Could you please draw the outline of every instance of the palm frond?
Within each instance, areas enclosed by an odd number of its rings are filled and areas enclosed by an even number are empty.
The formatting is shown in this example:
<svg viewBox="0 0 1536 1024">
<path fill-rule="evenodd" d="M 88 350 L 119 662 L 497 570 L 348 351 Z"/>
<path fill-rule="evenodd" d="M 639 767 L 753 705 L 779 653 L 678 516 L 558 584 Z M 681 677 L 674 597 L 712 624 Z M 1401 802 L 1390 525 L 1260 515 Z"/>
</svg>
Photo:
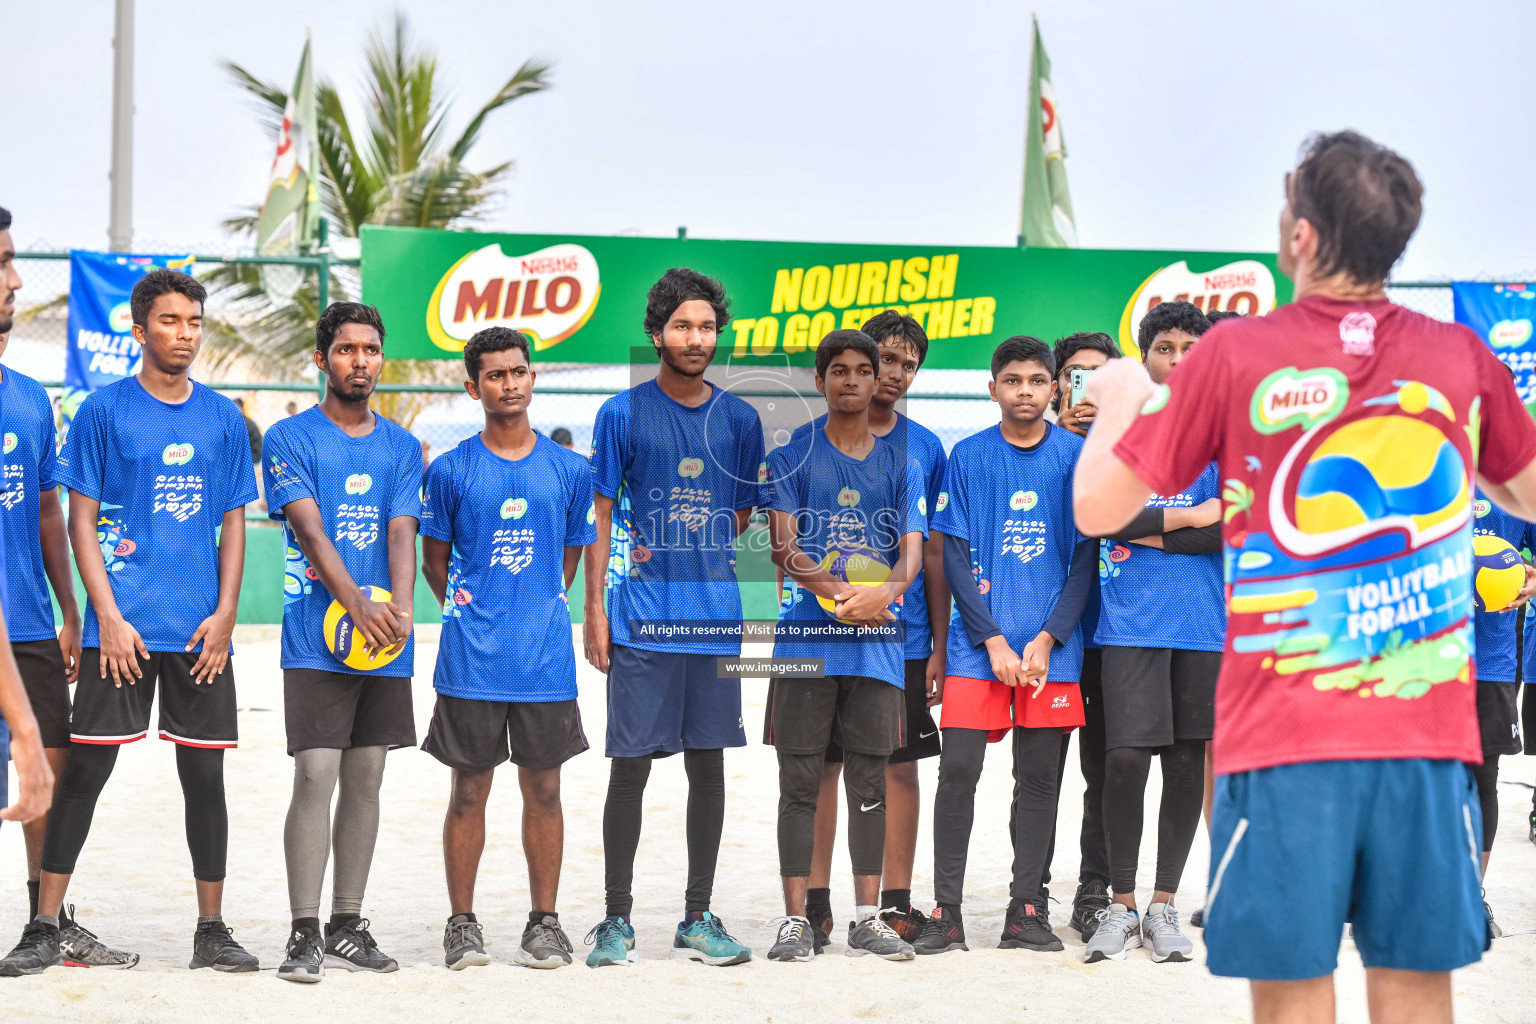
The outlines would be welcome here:
<svg viewBox="0 0 1536 1024">
<path fill-rule="evenodd" d="M 549 76 L 554 64 L 542 60 L 530 59 L 525 61 L 492 98 L 476 113 L 449 151 L 449 156 L 461 161 L 467 157 L 469 151 L 474 145 L 486 119 L 492 112 L 522 97 L 548 89 L 552 85 Z"/>
<path fill-rule="evenodd" d="M 257 100 L 252 105 L 264 132 L 275 142 L 281 131 L 284 112 L 288 98 L 287 91 L 269 82 L 263 81 L 242 66 L 230 60 L 220 60 L 219 65 L 229 76 L 234 84 Z"/>
</svg>

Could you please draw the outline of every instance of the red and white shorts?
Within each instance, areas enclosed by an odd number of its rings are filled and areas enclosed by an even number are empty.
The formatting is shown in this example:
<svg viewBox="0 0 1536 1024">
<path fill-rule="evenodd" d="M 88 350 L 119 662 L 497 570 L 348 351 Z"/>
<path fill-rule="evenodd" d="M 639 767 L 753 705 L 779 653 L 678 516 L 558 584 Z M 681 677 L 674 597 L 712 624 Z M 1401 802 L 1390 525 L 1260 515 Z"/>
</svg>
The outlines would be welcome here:
<svg viewBox="0 0 1536 1024">
<path fill-rule="evenodd" d="M 1013 687 L 999 681 L 947 675 L 944 685 L 940 728 L 963 728 L 989 731 L 991 743 L 1000 740 L 1014 727 L 1033 728 L 1058 728 L 1067 732 L 1085 724 L 1084 708 L 1079 685 L 1075 682 L 1048 682 L 1037 692 L 1033 685 Z"/>
</svg>

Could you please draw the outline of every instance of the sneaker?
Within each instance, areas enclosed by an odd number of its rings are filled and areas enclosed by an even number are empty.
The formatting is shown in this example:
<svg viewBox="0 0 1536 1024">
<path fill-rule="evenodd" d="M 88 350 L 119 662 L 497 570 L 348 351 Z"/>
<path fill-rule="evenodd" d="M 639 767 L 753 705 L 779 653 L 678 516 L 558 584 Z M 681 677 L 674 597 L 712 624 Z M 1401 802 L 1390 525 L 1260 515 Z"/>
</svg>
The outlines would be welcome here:
<svg viewBox="0 0 1536 1024">
<path fill-rule="evenodd" d="M 634 951 L 635 941 L 633 927 L 620 916 L 607 916 L 592 929 L 585 938 L 586 944 L 595 946 L 586 959 L 588 967 L 615 966 L 626 966 L 635 959 Z"/>
<path fill-rule="evenodd" d="M 199 925 L 195 931 L 193 956 L 189 965 L 190 969 L 210 968 L 224 973 L 251 973 L 259 970 L 259 959 L 247 951 L 233 939 L 232 932 L 221 920 L 207 925 Z"/>
<path fill-rule="evenodd" d="M 1183 962 L 1191 960 L 1193 955 L 1193 944 L 1178 927 L 1178 912 L 1171 904 L 1155 903 L 1150 905 L 1142 921 L 1143 945 L 1151 946 L 1153 962 Z"/>
<path fill-rule="evenodd" d="M 883 959 L 896 961 L 913 959 L 916 955 L 913 947 L 899 936 L 882 918 L 882 914 L 878 913 L 859 922 L 850 922 L 845 954 L 849 956 L 874 955 Z"/>
<path fill-rule="evenodd" d="M 813 959 L 816 953 L 813 935 L 814 930 L 807 917 L 789 916 L 782 919 L 775 942 L 767 955 L 770 960 L 785 962 L 807 962 Z"/>
<path fill-rule="evenodd" d="M 130 969 L 138 963 L 141 958 L 138 954 L 115 949 L 101 942 L 94 933 L 80 925 L 75 918 L 75 905 L 69 905 L 66 912 L 60 914 L 60 952 L 64 966 L 111 969 Z"/>
<path fill-rule="evenodd" d="M 1502 930 L 1495 920 L 1492 913 L 1491 908 L 1486 899 L 1486 890 L 1483 890 L 1484 897 L 1483 902 L 1487 923 L 1488 929 L 1493 938 L 1499 938 L 1503 937 Z"/>
<path fill-rule="evenodd" d="M 1536 845 L 1536 806 L 1533 806 L 1529 821 L 1529 838 L 1532 843 Z"/>
<path fill-rule="evenodd" d="M 807 919 L 811 923 L 814 951 L 818 956 L 830 945 L 832 933 L 835 926 L 835 916 L 830 912 L 815 912 L 807 911 Z"/>
<path fill-rule="evenodd" d="M 903 908 L 888 908 L 880 912 L 880 918 L 903 940 L 911 944 L 921 934 L 928 917 L 910 905 Z"/>
<path fill-rule="evenodd" d="M 1203 929 L 1204 925 L 1204 914 L 1206 908 L 1203 906 L 1192 912 L 1188 920 L 1192 926 Z"/>
<path fill-rule="evenodd" d="M 443 943 L 446 966 L 455 971 L 474 966 L 483 966 L 492 962 L 485 951 L 483 934 L 480 924 L 468 914 L 459 914 L 449 918 L 444 932 Z"/>
<path fill-rule="evenodd" d="M 1099 912 L 1108 908 L 1111 901 L 1106 884 L 1100 880 L 1094 879 L 1079 885 L 1074 896 L 1072 913 L 1068 926 L 1079 932 L 1084 943 L 1091 940 L 1099 923 Z"/>
<path fill-rule="evenodd" d="M 325 926 L 325 960 L 326 966 L 348 971 L 374 973 L 392 973 L 398 970 L 398 963 L 391 957 L 383 953 L 369 931 L 370 921 L 362 918 L 354 918 L 346 924 L 333 928 L 328 922 Z"/>
<path fill-rule="evenodd" d="M 917 955 L 933 955 L 953 951 L 967 951 L 962 920 L 944 907 L 936 906 L 931 915 L 924 919 L 924 926 L 917 939 L 911 943 Z"/>
<path fill-rule="evenodd" d="M 675 934 L 674 943 L 670 955 L 673 959 L 689 959 L 715 966 L 728 966 L 749 962 L 752 958 L 751 950 L 731 937 L 720 919 L 706 910 L 700 920 L 680 923 Z"/>
<path fill-rule="evenodd" d="M 292 931 L 286 947 L 284 960 L 277 970 L 277 978 L 298 983 L 317 983 L 323 979 L 325 971 L 325 956 L 324 945 L 320 933 L 307 927 Z"/>
<path fill-rule="evenodd" d="M 25 926 L 20 940 L 10 953 L 0 960 L 0 977 L 13 977 L 38 974 L 47 968 L 61 963 L 60 942 L 60 933 L 57 928 L 34 920 Z"/>
<path fill-rule="evenodd" d="M 1060 940 L 1050 929 L 1048 918 L 1042 913 L 1038 901 L 1025 902 L 1020 900 L 1012 900 L 1008 906 L 999 949 L 1027 949 L 1039 951 L 1061 951 L 1064 947 Z"/>
<path fill-rule="evenodd" d="M 514 961 L 529 967 L 541 969 L 553 969 L 568 965 L 572 962 L 572 945 L 556 917 L 546 913 L 538 923 L 529 922 L 525 927 L 519 948 L 514 954 Z"/>
<path fill-rule="evenodd" d="M 1143 943 L 1139 916 L 1136 911 L 1117 903 L 1113 903 L 1098 912 L 1095 930 L 1085 949 L 1085 962 L 1093 963 L 1108 959 L 1123 960 L 1128 949 L 1141 947 Z"/>
</svg>

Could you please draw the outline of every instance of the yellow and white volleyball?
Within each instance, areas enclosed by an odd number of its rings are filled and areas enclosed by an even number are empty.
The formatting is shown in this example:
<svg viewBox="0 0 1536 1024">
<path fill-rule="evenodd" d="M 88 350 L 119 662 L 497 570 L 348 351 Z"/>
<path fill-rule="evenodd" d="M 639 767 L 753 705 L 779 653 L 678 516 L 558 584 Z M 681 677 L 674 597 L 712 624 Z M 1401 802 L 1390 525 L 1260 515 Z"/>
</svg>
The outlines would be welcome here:
<svg viewBox="0 0 1536 1024">
<path fill-rule="evenodd" d="M 1473 538 L 1475 570 L 1473 592 L 1475 608 L 1479 612 L 1496 612 L 1504 610 L 1516 599 L 1525 581 L 1523 560 L 1512 544 L 1499 537 L 1490 535 L 1478 535 Z"/>
<path fill-rule="evenodd" d="M 861 545 L 844 545 L 829 550 L 820 563 L 820 567 L 838 579 L 857 586 L 877 586 L 882 584 L 890 577 L 891 569 L 880 553 Z M 836 603 L 829 598 L 818 596 L 817 601 L 826 613 L 836 617 Z M 840 622 L 854 624 L 855 620 L 839 618 Z"/>
<path fill-rule="evenodd" d="M 384 667 L 397 658 L 403 649 L 388 653 L 381 651 L 369 653 L 365 649 L 365 640 L 355 627 L 353 620 L 339 601 L 333 600 L 326 613 L 323 622 L 324 637 L 327 647 L 336 658 L 348 667 L 363 671 Z M 370 586 L 365 588 L 371 601 L 383 603 L 391 600 L 392 594 L 383 588 Z"/>
</svg>

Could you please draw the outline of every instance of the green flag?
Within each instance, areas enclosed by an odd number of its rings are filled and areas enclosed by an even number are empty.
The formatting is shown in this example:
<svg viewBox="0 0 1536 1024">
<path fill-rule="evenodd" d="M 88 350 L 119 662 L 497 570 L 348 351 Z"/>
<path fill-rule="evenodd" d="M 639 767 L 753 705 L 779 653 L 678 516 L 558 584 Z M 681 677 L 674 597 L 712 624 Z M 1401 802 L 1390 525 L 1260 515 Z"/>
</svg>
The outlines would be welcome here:
<svg viewBox="0 0 1536 1024">
<path fill-rule="evenodd" d="M 317 235 L 320 213 L 317 188 L 315 137 L 316 131 L 316 105 L 310 41 L 307 37 L 292 91 L 287 98 L 264 203 L 257 221 L 256 246 L 258 254 L 272 256 L 300 254 L 311 249 Z M 263 284 L 273 302 L 280 304 L 289 302 L 304 278 L 301 268 L 270 266 L 263 268 Z"/>
<path fill-rule="evenodd" d="M 1020 233 L 1028 247 L 1076 247 L 1078 242 L 1064 163 L 1066 152 L 1056 100 L 1050 79 L 1051 69 L 1036 20 L 1033 30 L 1033 48 Z"/>
</svg>

